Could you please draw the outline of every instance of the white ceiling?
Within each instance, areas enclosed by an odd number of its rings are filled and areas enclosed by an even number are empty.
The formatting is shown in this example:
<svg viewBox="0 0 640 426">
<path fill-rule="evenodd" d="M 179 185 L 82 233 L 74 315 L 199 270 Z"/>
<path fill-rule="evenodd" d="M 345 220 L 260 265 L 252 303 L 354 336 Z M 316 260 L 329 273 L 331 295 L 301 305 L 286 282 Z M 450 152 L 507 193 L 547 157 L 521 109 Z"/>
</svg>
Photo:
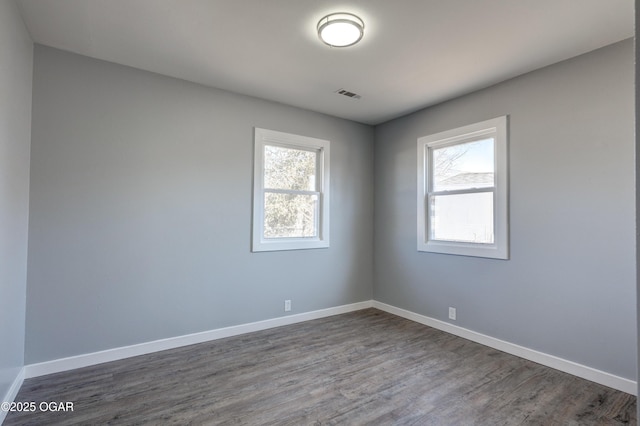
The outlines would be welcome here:
<svg viewBox="0 0 640 426">
<path fill-rule="evenodd" d="M 633 36 L 634 24 L 634 0 L 119 0 L 17 0 L 34 42 L 243 94 L 280 102 L 364 123 L 375 124 Z M 348 48 L 331 48 L 318 41 L 316 30 L 317 21 L 329 12 L 354 12 L 365 21 L 365 36 L 358 45 Z M 361 95 L 361 99 L 355 100 L 333 93 L 342 88 Z"/>
</svg>

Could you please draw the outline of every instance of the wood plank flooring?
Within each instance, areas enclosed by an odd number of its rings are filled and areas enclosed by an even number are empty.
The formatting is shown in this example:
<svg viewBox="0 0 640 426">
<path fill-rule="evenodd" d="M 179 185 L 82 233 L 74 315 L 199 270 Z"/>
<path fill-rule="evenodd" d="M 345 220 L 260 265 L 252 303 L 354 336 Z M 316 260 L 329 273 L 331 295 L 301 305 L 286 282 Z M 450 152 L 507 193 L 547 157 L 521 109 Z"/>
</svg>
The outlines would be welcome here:
<svg viewBox="0 0 640 426">
<path fill-rule="evenodd" d="M 636 397 L 563 373 L 375 309 L 350 313 L 65 372 L 26 380 L 15 401 L 69 401 L 74 403 L 74 412 L 9 413 L 4 425 L 38 425 L 161 424 L 306 425 L 600 425 L 636 424 Z"/>
</svg>

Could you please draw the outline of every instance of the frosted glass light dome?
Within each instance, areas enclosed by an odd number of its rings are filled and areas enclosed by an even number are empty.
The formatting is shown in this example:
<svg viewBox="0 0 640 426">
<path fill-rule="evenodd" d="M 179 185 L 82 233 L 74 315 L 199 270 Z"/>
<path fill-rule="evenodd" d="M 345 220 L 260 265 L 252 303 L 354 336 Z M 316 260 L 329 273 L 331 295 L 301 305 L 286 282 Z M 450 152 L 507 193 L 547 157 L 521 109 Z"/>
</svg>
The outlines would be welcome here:
<svg viewBox="0 0 640 426">
<path fill-rule="evenodd" d="M 364 22 L 358 16 L 348 13 L 334 13 L 324 16 L 318 23 L 317 28 L 319 38 L 326 44 L 332 47 L 346 47 L 354 45 L 361 40 L 364 34 Z"/>
</svg>

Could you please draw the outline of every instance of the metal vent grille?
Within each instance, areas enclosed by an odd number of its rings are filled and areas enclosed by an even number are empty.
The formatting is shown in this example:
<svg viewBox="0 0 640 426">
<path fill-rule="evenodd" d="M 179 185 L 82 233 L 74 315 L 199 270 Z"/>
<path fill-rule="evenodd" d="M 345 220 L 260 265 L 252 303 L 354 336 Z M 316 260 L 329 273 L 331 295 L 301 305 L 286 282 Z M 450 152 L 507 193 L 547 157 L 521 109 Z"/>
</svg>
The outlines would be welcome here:
<svg viewBox="0 0 640 426">
<path fill-rule="evenodd" d="M 348 97 L 352 99 L 356 99 L 356 100 L 361 98 L 361 95 L 348 91 L 344 89 L 340 89 L 335 92 L 335 93 Z"/>
</svg>

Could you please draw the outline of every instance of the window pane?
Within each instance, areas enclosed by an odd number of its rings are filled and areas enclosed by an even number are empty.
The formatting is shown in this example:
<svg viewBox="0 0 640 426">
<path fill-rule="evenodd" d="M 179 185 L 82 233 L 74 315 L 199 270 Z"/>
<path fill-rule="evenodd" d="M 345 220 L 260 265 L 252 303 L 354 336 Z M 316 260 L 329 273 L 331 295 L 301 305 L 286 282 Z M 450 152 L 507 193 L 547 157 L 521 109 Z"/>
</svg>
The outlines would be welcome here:
<svg viewBox="0 0 640 426">
<path fill-rule="evenodd" d="M 448 195 L 431 196 L 431 240 L 480 243 L 490 244 L 494 243 L 493 192 L 482 192 L 482 193 Z"/>
<path fill-rule="evenodd" d="M 264 187 L 271 189 L 305 190 L 316 191 L 316 169 L 318 152 L 267 145 L 266 144 L 264 156 Z"/>
<path fill-rule="evenodd" d="M 441 148 L 433 149 L 432 153 L 433 169 L 433 191 L 443 191 L 476 188 L 494 187 L 494 138 L 480 140 Z"/>
<path fill-rule="evenodd" d="M 318 195 L 287 194 L 273 193 L 266 192 L 265 197 L 264 220 L 264 238 L 287 238 L 318 237 L 317 225 L 318 205 Z"/>
</svg>

